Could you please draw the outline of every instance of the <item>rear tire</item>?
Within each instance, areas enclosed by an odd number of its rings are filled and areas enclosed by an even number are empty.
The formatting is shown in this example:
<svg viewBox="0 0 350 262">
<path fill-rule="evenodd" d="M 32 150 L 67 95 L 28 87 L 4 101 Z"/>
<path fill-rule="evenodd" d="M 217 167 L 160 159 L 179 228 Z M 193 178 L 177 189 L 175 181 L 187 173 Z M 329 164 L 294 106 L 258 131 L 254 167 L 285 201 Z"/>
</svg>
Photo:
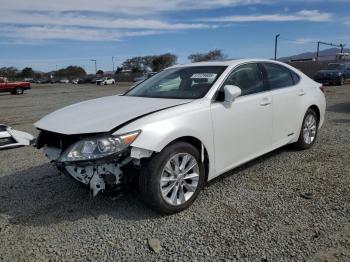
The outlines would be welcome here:
<svg viewBox="0 0 350 262">
<path fill-rule="evenodd" d="M 151 158 L 146 160 L 143 164 L 139 180 L 139 187 L 142 199 L 148 206 L 157 211 L 164 214 L 171 214 L 179 212 L 189 207 L 194 202 L 204 185 L 205 179 L 204 165 L 200 160 L 200 154 L 196 148 L 190 144 L 183 142 L 178 142 L 168 146 L 159 153 Z"/>
<path fill-rule="evenodd" d="M 298 141 L 295 144 L 296 148 L 302 150 L 311 148 L 315 142 L 317 137 L 319 120 L 316 113 L 313 109 L 308 109 L 304 117 Z"/>
</svg>

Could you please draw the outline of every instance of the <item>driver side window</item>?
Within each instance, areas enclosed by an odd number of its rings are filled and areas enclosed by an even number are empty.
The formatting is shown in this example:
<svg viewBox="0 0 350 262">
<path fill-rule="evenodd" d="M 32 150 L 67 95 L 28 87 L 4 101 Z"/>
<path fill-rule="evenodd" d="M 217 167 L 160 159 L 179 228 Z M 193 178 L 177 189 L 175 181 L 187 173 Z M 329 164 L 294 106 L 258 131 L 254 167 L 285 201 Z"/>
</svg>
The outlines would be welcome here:
<svg viewBox="0 0 350 262">
<path fill-rule="evenodd" d="M 237 67 L 229 76 L 225 81 L 223 86 L 228 85 L 234 85 L 239 87 L 242 91 L 242 92 L 241 96 L 253 94 L 261 92 L 265 91 L 264 90 L 264 85 L 262 77 L 262 74 L 259 68 L 258 64 L 252 63 L 251 64 L 247 64 Z"/>
</svg>

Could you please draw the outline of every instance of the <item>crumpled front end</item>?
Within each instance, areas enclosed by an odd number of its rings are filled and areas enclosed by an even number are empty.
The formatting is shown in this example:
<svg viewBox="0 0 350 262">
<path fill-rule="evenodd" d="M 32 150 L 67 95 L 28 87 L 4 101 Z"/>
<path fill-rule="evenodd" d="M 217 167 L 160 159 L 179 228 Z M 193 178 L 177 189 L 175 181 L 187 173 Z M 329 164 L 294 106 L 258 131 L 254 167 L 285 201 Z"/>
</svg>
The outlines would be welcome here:
<svg viewBox="0 0 350 262">
<path fill-rule="evenodd" d="M 73 161 L 67 161 L 65 155 L 67 155 L 67 151 L 69 151 L 82 141 L 89 141 L 88 138 L 92 135 L 66 135 L 42 130 L 37 140 L 36 146 L 39 148 L 44 148 L 45 153 L 49 160 L 63 173 L 73 178 L 77 181 L 87 186 L 90 190 L 93 196 L 97 196 L 100 192 L 114 195 L 119 193 L 126 181 L 130 181 L 134 174 L 128 173 L 126 178 L 125 175 L 125 170 L 133 170 L 140 165 L 140 158 L 152 156 L 150 155 L 154 152 L 135 148 L 128 146 L 120 151 L 97 159 L 89 159 Z M 97 135 L 97 137 L 103 137 L 103 135 Z"/>
</svg>

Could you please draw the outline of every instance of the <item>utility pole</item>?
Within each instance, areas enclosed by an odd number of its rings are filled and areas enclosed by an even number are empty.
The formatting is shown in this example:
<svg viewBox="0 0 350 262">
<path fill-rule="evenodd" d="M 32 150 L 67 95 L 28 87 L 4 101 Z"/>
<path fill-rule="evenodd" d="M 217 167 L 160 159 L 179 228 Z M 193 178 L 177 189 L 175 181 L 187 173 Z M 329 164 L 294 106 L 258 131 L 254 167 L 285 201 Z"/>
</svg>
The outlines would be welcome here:
<svg viewBox="0 0 350 262">
<path fill-rule="evenodd" d="M 95 68 L 95 74 L 97 74 L 97 60 L 95 59 L 90 59 L 90 61 L 94 62 Z"/>
<path fill-rule="evenodd" d="M 340 44 L 341 49 L 341 53 L 343 53 L 344 48 L 345 44 Z"/>
<path fill-rule="evenodd" d="M 319 59 L 320 44 L 322 42 L 318 41 L 317 44 L 317 48 L 316 61 L 320 60 Z"/>
<path fill-rule="evenodd" d="M 114 56 L 112 56 L 112 61 L 113 69 L 113 73 L 115 70 L 115 65 L 114 60 Z"/>
<path fill-rule="evenodd" d="M 277 60 L 277 51 L 278 39 L 280 35 L 281 34 L 277 34 L 275 37 L 275 51 L 274 60 Z"/>
<path fill-rule="evenodd" d="M 331 46 L 337 47 L 341 48 L 341 53 L 342 53 L 345 46 L 345 44 L 339 44 L 339 45 L 331 43 L 321 42 L 323 41 L 318 41 L 317 44 L 317 49 L 316 60 L 319 61 L 320 53 L 320 46 L 321 44 Z"/>
</svg>

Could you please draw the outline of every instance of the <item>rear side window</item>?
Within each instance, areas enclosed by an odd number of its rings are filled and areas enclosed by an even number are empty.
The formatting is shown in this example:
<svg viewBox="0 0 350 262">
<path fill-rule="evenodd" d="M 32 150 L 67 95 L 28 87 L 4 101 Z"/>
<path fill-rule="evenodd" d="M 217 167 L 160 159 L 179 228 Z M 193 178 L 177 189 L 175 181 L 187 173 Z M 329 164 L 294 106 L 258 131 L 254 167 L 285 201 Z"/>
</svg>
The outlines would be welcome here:
<svg viewBox="0 0 350 262">
<path fill-rule="evenodd" d="M 292 86 L 294 85 L 294 83 L 299 81 L 299 76 L 295 75 L 294 77 L 290 70 L 282 66 L 275 64 L 268 63 L 264 63 L 263 65 L 266 71 L 266 76 L 271 90 L 272 89 L 277 89 Z"/>
<path fill-rule="evenodd" d="M 295 73 L 291 71 L 292 77 L 295 85 L 296 84 L 300 81 L 300 79 L 299 75 L 298 75 Z"/>
</svg>

